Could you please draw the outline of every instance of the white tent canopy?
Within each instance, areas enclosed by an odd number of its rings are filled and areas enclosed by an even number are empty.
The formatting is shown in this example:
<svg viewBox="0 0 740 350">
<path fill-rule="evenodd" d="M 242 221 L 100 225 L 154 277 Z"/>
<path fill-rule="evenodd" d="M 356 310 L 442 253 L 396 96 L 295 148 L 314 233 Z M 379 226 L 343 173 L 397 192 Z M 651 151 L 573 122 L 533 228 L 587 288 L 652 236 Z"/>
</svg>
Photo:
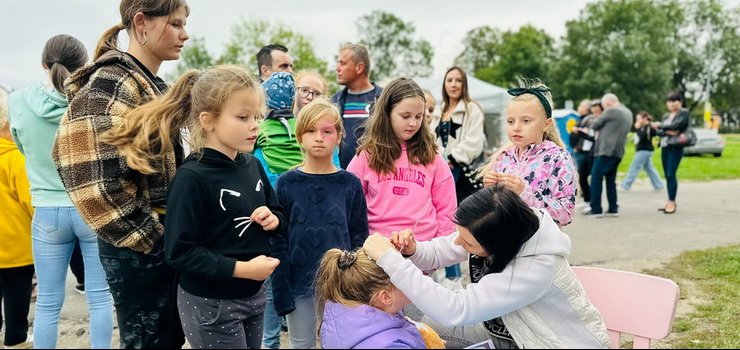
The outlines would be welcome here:
<svg viewBox="0 0 740 350">
<path fill-rule="evenodd" d="M 505 137 L 505 132 L 502 120 L 505 113 L 506 105 L 511 98 L 506 89 L 486 82 L 469 75 L 467 75 L 469 94 L 472 99 L 481 105 L 484 111 L 485 117 L 485 129 L 488 140 L 489 147 L 498 146 Z M 433 77 L 431 78 L 416 78 L 414 79 L 421 87 L 429 90 L 435 98 L 439 107 L 442 101 L 443 77 Z"/>
</svg>

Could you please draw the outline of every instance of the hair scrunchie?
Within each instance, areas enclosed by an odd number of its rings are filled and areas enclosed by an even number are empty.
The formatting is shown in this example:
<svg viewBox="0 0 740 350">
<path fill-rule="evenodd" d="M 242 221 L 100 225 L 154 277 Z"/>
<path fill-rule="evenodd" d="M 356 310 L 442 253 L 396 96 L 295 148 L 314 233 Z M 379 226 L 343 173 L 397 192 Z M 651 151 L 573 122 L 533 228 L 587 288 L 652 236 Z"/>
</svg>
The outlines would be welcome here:
<svg viewBox="0 0 740 350">
<path fill-rule="evenodd" d="M 357 253 L 355 252 L 347 251 L 343 251 L 341 256 L 339 258 L 337 263 L 340 270 L 344 270 L 351 266 L 353 264 L 354 264 L 357 259 Z"/>
</svg>

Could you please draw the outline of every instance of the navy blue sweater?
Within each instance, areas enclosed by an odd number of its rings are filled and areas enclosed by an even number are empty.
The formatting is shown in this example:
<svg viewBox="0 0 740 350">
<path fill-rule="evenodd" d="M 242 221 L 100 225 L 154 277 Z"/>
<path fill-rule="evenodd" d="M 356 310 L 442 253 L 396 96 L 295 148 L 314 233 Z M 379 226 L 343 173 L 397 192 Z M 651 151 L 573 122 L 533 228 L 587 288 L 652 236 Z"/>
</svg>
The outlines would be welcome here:
<svg viewBox="0 0 740 350">
<path fill-rule="evenodd" d="M 168 193 L 164 240 L 167 261 L 172 267 L 181 272 L 180 285 L 186 292 L 200 297 L 218 299 L 238 299 L 250 297 L 259 291 L 264 282 L 232 277 L 236 262 L 249 260 L 260 255 L 270 255 L 270 237 L 285 227 L 285 221 L 280 204 L 260 163 L 251 155 L 240 154 L 233 160 L 216 150 L 206 148 L 200 153 L 192 153 L 177 171 Z M 275 232 L 265 232 L 259 224 L 245 221 L 260 206 L 267 206 L 280 221 L 280 225 Z"/>
<path fill-rule="evenodd" d="M 343 170 L 330 174 L 308 174 L 298 170 L 290 170 L 279 177 L 276 187 L 278 199 L 285 209 L 285 214 L 288 225 L 287 230 L 271 237 L 273 256 L 282 262 L 272 275 L 272 283 L 275 308 L 279 315 L 286 315 L 295 309 L 294 301 L 296 297 L 313 297 L 313 282 L 320 261 L 324 253 L 330 249 L 335 248 L 350 250 L 361 247 L 368 235 L 367 208 L 364 194 L 360 180 L 353 174 Z"/>
</svg>

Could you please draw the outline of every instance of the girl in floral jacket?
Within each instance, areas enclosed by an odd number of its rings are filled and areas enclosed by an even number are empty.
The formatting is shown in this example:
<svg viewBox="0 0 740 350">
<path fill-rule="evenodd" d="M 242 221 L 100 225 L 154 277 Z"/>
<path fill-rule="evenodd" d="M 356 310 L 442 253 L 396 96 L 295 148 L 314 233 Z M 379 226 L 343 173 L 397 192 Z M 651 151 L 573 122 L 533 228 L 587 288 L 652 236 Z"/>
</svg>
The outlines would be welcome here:
<svg viewBox="0 0 740 350">
<path fill-rule="evenodd" d="M 492 159 L 483 178 L 485 187 L 501 182 L 505 187 L 519 194 L 528 206 L 546 210 L 560 227 L 571 224 L 576 198 L 575 194 L 576 174 L 574 164 L 555 128 L 555 123 L 552 117 L 552 99 L 549 88 L 538 81 L 523 82 L 524 87 L 512 89 L 508 91 L 513 97 L 507 108 L 507 132 L 511 144 L 502 148 Z"/>
</svg>

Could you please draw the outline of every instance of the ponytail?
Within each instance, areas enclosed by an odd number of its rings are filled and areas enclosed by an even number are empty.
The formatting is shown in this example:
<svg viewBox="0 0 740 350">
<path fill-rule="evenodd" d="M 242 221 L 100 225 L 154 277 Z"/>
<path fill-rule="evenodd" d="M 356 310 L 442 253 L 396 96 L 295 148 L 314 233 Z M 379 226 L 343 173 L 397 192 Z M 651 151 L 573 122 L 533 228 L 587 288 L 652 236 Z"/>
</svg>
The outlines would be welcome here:
<svg viewBox="0 0 740 350">
<path fill-rule="evenodd" d="M 102 36 L 97 43 L 93 60 L 97 60 L 105 53 L 112 50 L 118 50 L 118 36 L 121 30 L 126 29 L 125 25 L 122 23 L 120 23 L 108 29 Z"/>
<path fill-rule="evenodd" d="M 173 150 L 173 138 L 180 137 L 179 130 L 188 125 L 192 118 L 192 88 L 202 73 L 197 70 L 189 70 L 181 76 L 165 95 L 136 108 L 126 115 L 121 122 L 102 136 L 102 141 L 118 147 L 120 152 L 126 159 L 127 164 L 130 168 L 143 174 L 148 175 L 164 171 L 164 161 Z"/>
<path fill-rule="evenodd" d="M 55 89 L 60 93 L 64 94 L 64 82 L 70 73 L 66 67 L 59 63 L 53 63 L 50 68 L 49 73 L 50 79 Z"/>
<path fill-rule="evenodd" d="M 315 278 L 315 289 L 318 297 L 319 305 L 323 307 L 326 301 L 329 301 L 348 306 L 363 304 L 369 305 L 375 293 L 380 290 L 392 286 L 388 275 L 360 249 L 353 251 L 345 251 L 338 249 L 331 249 L 324 254 Z"/>
<path fill-rule="evenodd" d="M 60 93 L 64 95 L 64 81 L 68 78 L 70 74 L 84 65 L 88 60 L 87 50 L 79 40 L 71 36 L 65 34 L 61 34 L 50 38 L 46 43 L 42 55 L 42 61 L 44 65 L 49 71 L 49 77 L 55 89 Z"/>
</svg>

